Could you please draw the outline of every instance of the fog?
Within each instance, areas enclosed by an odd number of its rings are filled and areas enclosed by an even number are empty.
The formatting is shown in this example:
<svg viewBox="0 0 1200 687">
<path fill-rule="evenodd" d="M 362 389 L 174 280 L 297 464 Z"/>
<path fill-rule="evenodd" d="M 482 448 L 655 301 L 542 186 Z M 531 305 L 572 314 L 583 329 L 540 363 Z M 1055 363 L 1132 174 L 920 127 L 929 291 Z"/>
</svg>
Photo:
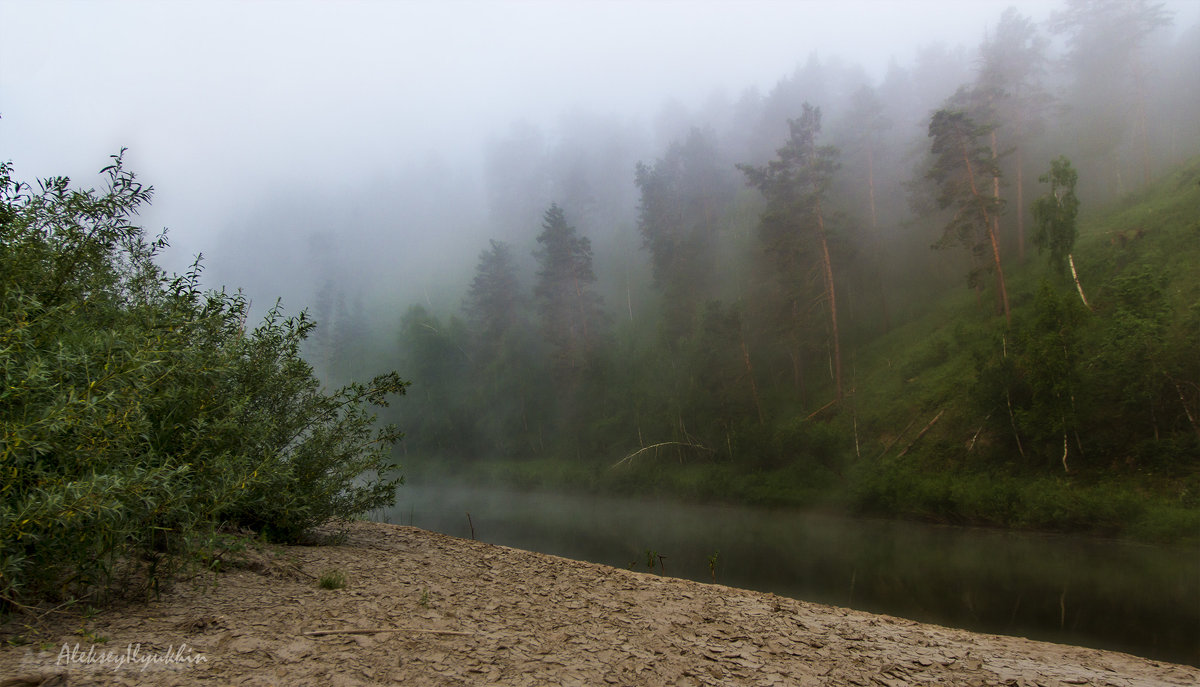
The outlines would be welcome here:
<svg viewBox="0 0 1200 687">
<path fill-rule="evenodd" d="M 64 174 L 88 186 L 111 154 L 128 147 L 127 165 L 157 189 L 154 204 L 140 219 L 151 233 L 167 227 L 172 246 L 161 258 L 166 269 L 180 272 L 203 253 L 207 286 L 245 289 L 259 313 L 281 296 L 288 314 L 312 306 L 319 316 L 354 309 L 381 342 L 394 336 L 401 313 L 414 302 L 444 314 L 459 309 L 480 253 L 492 238 L 510 242 L 526 275 L 546 208 L 557 202 L 594 247 L 598 291 L 630 321 L 642 314 L 653 276 L 639 233 L 636 166 L 660 160 L 693 129 L 708 134 L 726 192 L 745 187 L 734 164 L 761 164 L 770 158 L 807 101 L 823 109 L 826 134 L 844 153 L 841 192 L 853 205 L 866 165 L 854 96 L 864 87 L 883 101 L 888 140 L 878 149 L 880 227 L 913 227 L 909 181 L 920 158 L 930 113 L 979 74 L 980 45 L 989 40 L 1008 6 L 1033 23 L 1049 46 L 1043 77 L 1050 97 L 1075 119 L 1056 128 L 1066 138 L 1047 154 L 1075 153 L 1096 164 L 1087 182 L 1109 194 L 1129 188 L 1142 156 L 1147 174 L 1195 153 L 1195 46 L 1200 2 L 1164 2 L 1169 25 L 1158 27 L 1132 69 L 1153 64 L 1153 78 L 1134 91 L 1097 65 L 1089 85 L 1086 65 L 1069 62 L 1070 46 L 1070 35 L 1046 29 L 1059 5 L 1044 2 L 875 2 L 206 2 L 0 2 L 0 156 L 13 162 L 19 180 Z M 754 209 L 739 200 L 718 252 L 724 279 L 749 289 L 745 242 Z M 909 271 L 958 278 L 955 264 L 929 261 Z M 918 228 L 905 244 L 918 254 L 935 238 Z M 1144 128 L 1148 101 L 1156 126 Z"/>
<path fill-rule="evenodd" d="M 891 63 L 910 64 L 925 45 L 974 46 L 1009 4 L 1040 21 L 1051 9 L 1045 2 L 383 2 L 295 3 L 13 2 L 0 2 L 0 155 L 14 162 L 19 179 L 65 174 L 89 184 L 108 156 L 127 146 L 129 166 L 158 190 L 154 207 L 142 218 L 151 231 L 167 226 L 173 246 L 163 262 L 179 271 L 203 251 L 209 283 L 245 287 L 258 304 L 283 295 L 292 310 L 311 301 L 314 277 L 367 277 L 375 289 L 425 294 L 462 284 L 479 247 L 491 234 L 482 167 L 486 146 L 522 126 L 552 145 L 565 129 L 586 118 L 629 131 L 639 147 L 623 156 L 634 161 L 658 156 L 674 132 L 671 116 L 684 120 L 716 99 L 734 100 L 747 91 L 765 92 L 810 57 L 859 67 L 867 80 L 881 79 Z M 1189 27 L 1200 10 L 1196 3 L 1175 3 L 1176 27 Z M 624 170 L 633 201 L 632 168 Z M 446 267 L 464 274 L 446 280 Z"/>
</svg>

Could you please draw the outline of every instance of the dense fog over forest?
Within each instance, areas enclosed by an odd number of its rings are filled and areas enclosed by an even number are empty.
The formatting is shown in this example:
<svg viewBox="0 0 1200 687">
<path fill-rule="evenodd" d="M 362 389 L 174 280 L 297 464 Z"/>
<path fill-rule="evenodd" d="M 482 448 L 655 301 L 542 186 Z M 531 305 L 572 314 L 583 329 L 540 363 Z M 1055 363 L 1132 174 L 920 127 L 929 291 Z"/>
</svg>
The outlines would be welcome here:
<svg viewBox="0 0 1200 687">
<path fill-rule="evenodd" d="M 840 124 L 835 111 L 859 84 L 878 86 L 898 71 L 922 76 L 920 109 L 930 109 L 970 74 L 977 46 L 1010 4 L 1039 23 L 1054 9 L 1044 2 L 874 2 L 634 2 L 173 3 L 1 3 L 4 72 L 0 79 L 0 137 L 6 156 L 28 177 L 67 172 L 81 181 L 93 174 L 108 154 L 129 146 L 129 161 L 157 190 L 156 204 L 144 217 L 148 226 L 170 228 L 169 268 L 181 270 L 201 251 L 207 257 L 207 283 L 244 287 L 261 307 L 280 294 L 291 309 L 312 304 L 318 284 L 334 278 L 351 293 L 420 297 L 445 304 L 460 298 L 477 250 L 490 237 L 530 238 L 550 199 L 578 211 L 554 184 L 587 183 L 603 187 L 587 193 L 604 215 L 594 241 L 636 241 L 633 165 L 654 160 L 693 126 L 758 140 L 748 152 L 768 154 L 778 141 L 747 126 L 783 127 L 799 103 L 780 102 L 778 95 L 822 106 L 831 132 Z M 1200 16 L 1196 3 L 1167 3 L 1176 22 L 1160 34 L 1165 48 Z M 802 92 L 799 81 L 819 75 L 825 91 Z M 529 189 L 522 174 L 547 176 Z M 626 270 L 606 259 L 601 273 Z"/>
<path fill-rule="evenodd" d="M 1038 372 L 1047 342 L 1032 335 L 1010 354 L 1009 332 L 989 333 L 994 318 L 1016 329 L 1076 317 L 1057 289 L 1038 291 L 1044 249 L 1061 288 L 1069 265 L 1080 300 L 1090 310 L 1074 261 L 1077 208 L 1094 209 L 1143 189 L 1200 152 L 1200 4 L 1138 0 L 1040 2 L 270 3 L 3 3 L 0 144 L 22 178 L 67 173 L 84 183 L 109 155 L 127 145 L 126 164 L 157 189 L 143 223 L 171 229 L 164 265 L 179 272 L 203 252 L 205 285 L 244 288 L 257 315 L 282 296 L 286 313 L 307 308 L 320 324 L 304 349 L 320 375 L 336 383 L 395 368 L 415 386 L 394 416 L 409 434 L 404 448 L 444 457 L 613 456 L 660 442 L 719 457 L 751 456 L 756 469 L 776 469 L 807 451 L 840 480 L 845 470 L 830 456 L 861 455 L 857 366 L 881 337 L 929 312 L 949 293 L 973 291 L 977 309 L 925 361 L 972 360 L 981 416 L 961 419 L 993 428 L 996 455 L 1038 453 L 1068 469 L 1071 450 L 1098 456 L 1197 426 L 1189 364 L 1129 351 L 1126 331 L 1099 358 Z M 1078 366 L 1111 372 L 1115 360 L 1142 361 L 1124 377 L 1097 377 L 1096 399 L 1141 388 L 1121 419 L 1142 426 L 1123 439 L 1083 432 L 1082 425 L 1112 426 L 1099 409 L 1085 422 L 1069 388 Z M 1159 284 L 1139 293 L 1114 271 L 1098 305 L 1121 313 L 1185 293 Z M 1187 342 L 1189 321 L 1181 314 L 1137 331 Z M 890 450 L 898 420 L 880 405 L 876 441 Z M 843 415 L 817 427 L 802 424 L 830 406 Z M 1117 231 L 1121 246 L 1147 227 Z M 890 355 L 877 352 L 865 365 L 891 365 Z"/>
</svg>

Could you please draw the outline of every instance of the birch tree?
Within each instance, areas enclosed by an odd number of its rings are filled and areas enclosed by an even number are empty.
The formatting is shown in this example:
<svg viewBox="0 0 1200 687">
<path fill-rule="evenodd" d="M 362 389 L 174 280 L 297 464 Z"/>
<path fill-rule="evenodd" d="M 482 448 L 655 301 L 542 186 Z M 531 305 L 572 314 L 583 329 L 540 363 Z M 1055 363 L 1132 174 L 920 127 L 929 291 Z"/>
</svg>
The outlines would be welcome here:
<svg viewBox="0 0 1200 687">
<path fill-rule="evenodd" d="M 1078 174 L 1066 157 L 1061 156 L 1052 162 L 1050 172 L 1039 177 L 1040 182 L 1050 184 L 1050 189 L 1033 202 L 1033 214 L 1036 225 L 1035 233 L 1032 238 L 1039 250 L 1048 249 L 1051 264 L 1059 274 L 1065 274 L 1068 266 L 1083 304 L 1090 308 L 1077 274 L 1072 255 L 1073 248 L 1078 235 L 1076 220 L 1080 203 L 1075 193 Z"/>
</svg>

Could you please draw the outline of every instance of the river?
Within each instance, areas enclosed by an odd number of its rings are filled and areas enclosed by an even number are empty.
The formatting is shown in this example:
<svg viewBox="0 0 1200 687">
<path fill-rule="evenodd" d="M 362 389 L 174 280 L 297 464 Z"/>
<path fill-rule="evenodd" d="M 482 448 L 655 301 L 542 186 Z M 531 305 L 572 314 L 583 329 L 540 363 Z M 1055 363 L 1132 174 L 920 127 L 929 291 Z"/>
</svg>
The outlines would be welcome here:
<svg viewBox="0 0 1200 687">
<path fill-rule="evenodd" d="M 791 510 L 686 503 L 664 498 L 631 498 L 515 490 L 510 488 L 411 484 L 401 488 L 394 508 L 377 514 L 376 519 L 498 544 L 647 572 L 648 555 L 655 561 L 655 572 L 696 580 L 776 593 L 785 596 L 984 632 L 1123 651 L 1155 659 L 1200 666 L 1200 553 L 1194 548 L 1168 548 L 1104 539 L 853 518 Z"/>
</svg>

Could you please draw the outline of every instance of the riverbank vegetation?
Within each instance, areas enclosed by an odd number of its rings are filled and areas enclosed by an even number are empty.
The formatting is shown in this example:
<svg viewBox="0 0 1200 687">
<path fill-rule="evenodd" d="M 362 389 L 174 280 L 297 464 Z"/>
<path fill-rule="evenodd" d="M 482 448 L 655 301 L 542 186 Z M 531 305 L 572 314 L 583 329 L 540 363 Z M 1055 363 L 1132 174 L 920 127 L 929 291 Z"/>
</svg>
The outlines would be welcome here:
<svg viewBox="0 0 1200 687">
<path fill-rule="evenodd" d="M 1152 40 L 1171 20 L 1157 5 L 1070 3 L 1045 27 L 1008 10 L 973 55 L 929 54 L 873 83 L 853 67 L 810 60 L 765 95 L 750 92 L 727 108 L 678 115 L 677 137 L 654 158 L 614 167 L 621 134 L 596 130 L 611 151 L 539 148 L 518 135 L 494 148 L 497 236 L 482 252 L 459 309 L 424 303 L 401 308 L 394 343 L 377 346 L 379 356 L 414 379 L 412 400 L 394 416 L 410 434 L 401 448 L 415 469 L 487 479 L 795 506 L 825 506 L 938 521 L 1083 531 L 1162 540 L 1195 537 L 1200 528 L 1200 229 L 1198 102 L 1171 95 L 1181 59 L 1196 52 L 1194 30 L 1171 49 Z M 636 210 L 623 217 L 622 189 L 632 181 Z M 345 349 L 324 359 L 357 359 Z"/>
<path fill-rule="evenodd" d="M 185 275 L 168 275 L 154 263 L 166 237 L 150 238 L 132 221 L 152 196 L 117 156 L 104 171 L 108 184 L 101 191 L 74 188 L 67 178 L 50 178 L 31 185 L 13 179 L 10 164 L 0 164 L 0 520 L 0 614 L 48 602 L 100 599 L 115 591 L 155 590 L 183 566 L 220 566 L 224 530 L 247 528 L 273 540 L 292 541 L 332 517 L 349 517 L 392 502 L 398 481 L 388 448 L 401 436 L 391 427 L 376 429 L 368 404 L 386 405 L 387 394 L 403 393 L 406 385 L 394 372 L 331 392 L 324 390 L 300 354 L 301 342 L 314 326 L 305 314 L 287 318 L 277 303 L 258 326 L 247 329 L 248 304 L 242 294 L 201 290 L 199 262 Z"/>
<path fill-rule="evenodd" d="M 1012 270 L 1013 326 L 980 308 L 973 293 L 948 292 L 927 312 L 853 350 L 853 390 L 844 401 L 759 420 L 748 392 L 743 397 L 748 413 L 722 431 L 685 414 L 668 441 L 605 446 L 596 434 L 596 455 L 528 449 L 527 455 L 458 460 L 412 461 L 420 478 L 439 479 L 454 471 L 457 479 L 504 482 L 533 487 L 575 488 L 620 493 L 661 493 L 699 500 L 731 501 L 772 506 L 833 508 L 954 523 L 1079 531 L 1163 541 L 1191 538 L 1200 530 L 1200 475 L 1197 471 L 1197 436 L 1189 415 L 1195 415 L 1200 281 L 1193 267 L 1200 258 L 1200 230 L 1192 210 L 1200 204 L 1200 161 L 1170 175 L 1127 202 L 1084 219 L 1074 259 L 1093 292 L 1085 307 L 1070 276 L 1050 272 L 1040 260 Z"/>
</svg>

